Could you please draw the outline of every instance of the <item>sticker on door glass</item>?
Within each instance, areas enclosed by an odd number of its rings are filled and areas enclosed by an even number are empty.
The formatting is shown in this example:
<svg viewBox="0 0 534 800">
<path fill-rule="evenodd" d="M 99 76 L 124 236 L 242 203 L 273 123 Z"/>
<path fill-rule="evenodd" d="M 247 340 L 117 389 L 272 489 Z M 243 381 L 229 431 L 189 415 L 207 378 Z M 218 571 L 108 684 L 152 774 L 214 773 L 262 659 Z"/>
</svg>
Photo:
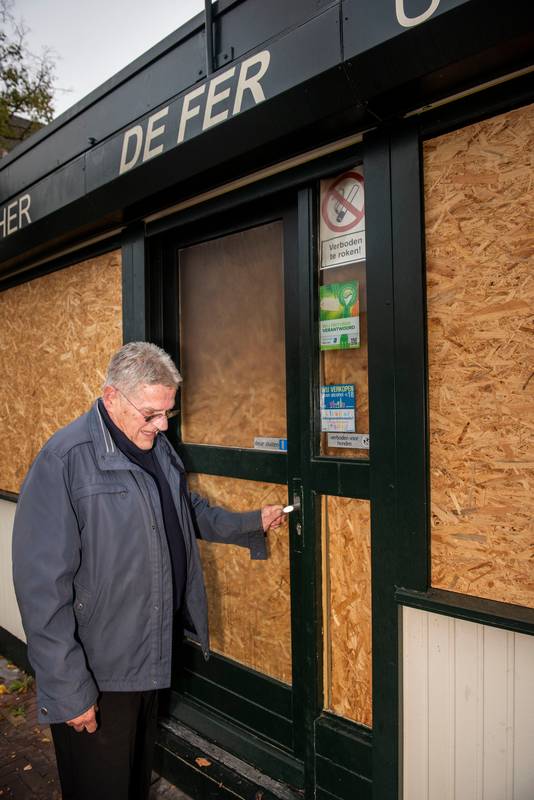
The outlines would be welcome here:
<svg viewBox="0 0 534 800">
<path fill-rule="evenodd" d="M 254 449 L 279 452 L 287 452 L 287 438 L 269 437 L 254 437 Z"/>
<path fill-rule="evenodd" d="M 364 449 L 369 449 L 369 434 L 345 433 L 327 433 L 327 441 L 328 447 L 339 448 Z"/>
<path fill-rule="evenodd" d="M 321 428 L 322 432 L 355 432 L 355 386 L 352 384 L 333 384 L 329 385 L 321 386 L 320 408 Z"/>
<path fill-rule="evenodd" d="M 352 349 L 360 347 L 359 292 L 359 283 L 355 280 L 338 283 L 331 283 L 320 286 L 320 350 Z"/>
<path fill-rule="evenodd" d="M 320 220 L 321 269 L 333 268 L 341 265 L 363 261 L 366 257 L 364 186 L 363 168 L 361 166 L 333 179 L 321 181 Z"/>
</svg>

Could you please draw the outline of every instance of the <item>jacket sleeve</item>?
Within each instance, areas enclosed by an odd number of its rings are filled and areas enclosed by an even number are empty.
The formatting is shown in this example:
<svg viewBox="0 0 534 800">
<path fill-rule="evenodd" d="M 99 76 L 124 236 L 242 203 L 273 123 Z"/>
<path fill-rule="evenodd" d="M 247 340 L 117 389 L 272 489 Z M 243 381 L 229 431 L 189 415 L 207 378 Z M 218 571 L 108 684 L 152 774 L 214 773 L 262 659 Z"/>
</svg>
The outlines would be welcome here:
<svg viewBox="0 0 534 800">
<path fill-rule="evenodd" d="M 206 499 L 193 492 L 190 492 L 191 505 L 198 535 L 203 539 L 214 542 L 230 543 L 249 548 L 251 558 L 255 560 L 266 560 L 267 556 L 266 538 L 263 529 L 260 510 L 245 512 L 231 512 L 219 507 L 211 507 Z"/>
<path fill-rule="evenodd" d="M 97 699 L 97 687 L 87 666 L 84 652 L 76 637 L 75 620 L 73 608 L 73 580 L 80 562 L 80 535 L 77 519 L 70 499 L 65 466 L 61 458 L 49 451 L 43 449 L 32 466 L 24 484 L 18 501 L 13 533 L 13 575 L 16 594 L 28 643 L 28 656 L 36 674 L 39 710 L 39 720 L 44 723 L 64 722 L 86 711 Z"/>
</svg>

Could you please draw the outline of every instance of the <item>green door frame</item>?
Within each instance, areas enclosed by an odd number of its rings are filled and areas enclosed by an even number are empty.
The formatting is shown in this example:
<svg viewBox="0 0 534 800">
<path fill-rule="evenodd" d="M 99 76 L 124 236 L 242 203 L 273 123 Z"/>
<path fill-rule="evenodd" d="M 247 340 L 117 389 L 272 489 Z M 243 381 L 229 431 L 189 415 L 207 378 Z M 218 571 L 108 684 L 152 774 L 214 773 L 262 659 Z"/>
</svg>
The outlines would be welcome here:
<svg viewBox="0 0 534 800">
<path fill-rule="evenodd" d="M 383 195 L 382 163 L 389 163 L 389 143 L 378 139 L 333 155 L 187 212 L 152 229 L 147 241 L 146 298 L 148 335 L 179 360 L 177 249 L 191 243 L 236 231 L 235 218 L 243 220 L 240 229 L 278 218 L 284 220 L 287 399 L 288 456 L 200 445 L 178 445 L 178 431 L 170 431 L 189 471 L 288 484 L 289 497 L 302 487 L 302 537 L 296 531 L 296 516 L 290 522 L 292 606 L 293 689 L 215 655 L 206 666 L 193 647 L 186 647 L 184 676 L 172 691 L 170 709 L 173 716 L 209 738 L 221 741 L 238 756 L 280 780 L 305 790 L 305 797 L 371 798 L 373 731 L 323 711 L 320 494 L 370 499 L 373 485 L 376 498 L 381 498 L 382 483 L 372 482 L 373 469 L 382 456 L 388 468 L 389 457 L 380 455 L 381 440 L 391 447 L 386 430 L 373 441 L 371 462 L 316 456 L 317 411 L 313 398 L 318 396 L 318 323 L 316 229 L 318 181 L 365 160 L 368 231 L 368 284 L 369 324 L 373 307 L 375 346 L 369 353 L 370 393 L 375 402 L 374 420 L 383 421 L 391 404 L 370 386 L 388 376 L 380 348 L 391 309 L 376 296 L 390 280 L 390 263 L 384 257 L 383 219 L 388 217 L 389 194 Z M 392 694 L 387 695 L 374 700 L 374 720 L 390 716 Z M 384 633 L 382 621 L 375 621 L 373 632 L 390 657 L 391 624 Z M 381 547 L 375 543 L 373 529 L 373 582 L 382 568 Z M 381 614 L 380 594 L 373 589 L 374 620 Z M 384 670 L 373 653 L 374 671 L 383 686 Z M 391 492 L 387 478 L 385 497 L 386 510 Z M 383 524 L 378 512 L 372 524 Z"/>
</svg>

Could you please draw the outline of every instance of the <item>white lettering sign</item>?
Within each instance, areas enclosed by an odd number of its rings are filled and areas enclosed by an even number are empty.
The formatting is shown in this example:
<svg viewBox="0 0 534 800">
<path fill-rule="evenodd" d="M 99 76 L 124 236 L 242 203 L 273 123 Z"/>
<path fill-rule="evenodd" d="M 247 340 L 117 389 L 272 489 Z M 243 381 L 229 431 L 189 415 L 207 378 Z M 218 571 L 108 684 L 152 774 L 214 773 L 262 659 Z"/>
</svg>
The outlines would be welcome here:
<svg viewBox="0 0 534 800">
<path fill-rule="evenodd" d="M 245 98 L 249 95 L 256 105 L 265 100 L 265 95 L 261 82 L 269 67 L 270 61 L 270 52 L 266 49 L 243 61 L 239 67 L 234 66 L 192 90 L 183 97 L 176 119 L 169 118 L 170 105 L 153 114 L 144 122 L 136 125 L 126 131 L 123 135 L 119 174 L 123 174 L 131 169 L 164 152 L 165 148 L 181 144 L 187 139 L 191 121 L 198 117 L 202 120 L 201 131 L 203 132 L 241 112 Z M 161 140 L 170 125 L 171 131 L 173 125 L 177 125 L 174 142 L 169 138 Z M 231 100 L 232 90 L 235 90 L 235 99 Z M 165 123 L 155 125 L 165 118 Z M 160 138 L 159 144 L 153 143 Z"/>
<path fill-rule="evenodd" d="M 414 17 L 408 17 L 405 12 L 404 0 L 396 0 L 395 4 L 397 20 L 400 25 L 404 27 L 412 27 L 423 23 L 431 17 L 439 7 L 440 0 L 432 0 L 427 10 Z"/>
<path fill-rule="evenodd" d="M 18 230 L 32 221 L 30 216 L 31 196 L 27 193 L 6 205 L 0 211 L 0 238 L 4 238 L 14 233 Z"/>
<path fill-rule="evenodd" d="M 151 147 L 152 140 L 165 133 L 165 124 L 154 129 L 154 123 L 158 121 L 167 115 L 169 110 L 169 106 L 152 115 L 149 118 L 147 126 L 147 133 L 143 156 L 143 162 L 159 154 L 163 151 L 163 143 L 155 147 Z"/>
</svg>

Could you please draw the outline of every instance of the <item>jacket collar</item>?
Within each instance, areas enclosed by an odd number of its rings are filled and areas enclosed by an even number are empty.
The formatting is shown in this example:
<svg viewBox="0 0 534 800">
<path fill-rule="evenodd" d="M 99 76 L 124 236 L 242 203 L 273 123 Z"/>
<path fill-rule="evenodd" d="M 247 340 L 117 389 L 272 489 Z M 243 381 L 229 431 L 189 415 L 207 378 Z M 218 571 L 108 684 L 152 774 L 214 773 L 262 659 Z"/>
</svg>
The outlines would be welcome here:
<svg viewBox="0 0 534 800">
<path fill-rule="evenodd" d="M 123 469 L 142 471 L 142 468 L 130 461 L 124 453 L 118 449 L 106 425 L 98 406 L 98 401 L 95 401 L 89 412 L 89 429 L 99 468 L 104 470 Z M 155 452 L 161 462 L 163 443 L 159 438 L 164 434 L 159 434 L 156 440 L 155 447 Z"/>
</svg>

